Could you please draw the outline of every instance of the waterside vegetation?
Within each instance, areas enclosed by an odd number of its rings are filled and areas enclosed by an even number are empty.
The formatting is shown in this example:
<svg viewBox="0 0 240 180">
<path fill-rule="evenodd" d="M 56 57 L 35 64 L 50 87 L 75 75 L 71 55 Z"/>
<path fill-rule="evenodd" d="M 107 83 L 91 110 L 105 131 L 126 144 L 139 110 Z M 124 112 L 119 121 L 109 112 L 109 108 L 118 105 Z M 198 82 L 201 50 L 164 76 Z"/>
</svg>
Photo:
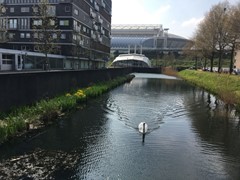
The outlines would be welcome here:
<svg viewBox="0 0 240 180">
<path fill-rule="evenodd" d="M 131 80 L 135 76 L 129 75 L 124 77 L 119 77 L 115 79 L 109 81 L 96 84 L 90 86 L 90 87 L 79 89 L 73 91 L 57 97 L 50 99 L 45 99 L 38 102 L 34 105 L 30 106 L 21 107 L 11 111 L 10 113 L 0 115 L 0 144 L 6 141 L 11 138 L 24 134 L 34 129 L 38 129 L 47 125 L 51 123 L 60 117 L 74 110 L 83 104 L 87 102 L 88 99 L 96 97 L 114 88 L 123 83 Z"/>
<path fill-rule="evenodd" d="M 233 75 L 227 74 L 212 73 L 210 72 L 191 70 L 185 70 L 178 73 L 178 76 L 187 81 L 193 84 L 203 88 L 215 95 L 219 97 L 226 105 L 232 105 L 236 106 L 238 111 L 240 110 L 240 76 Z"/>
</svg>

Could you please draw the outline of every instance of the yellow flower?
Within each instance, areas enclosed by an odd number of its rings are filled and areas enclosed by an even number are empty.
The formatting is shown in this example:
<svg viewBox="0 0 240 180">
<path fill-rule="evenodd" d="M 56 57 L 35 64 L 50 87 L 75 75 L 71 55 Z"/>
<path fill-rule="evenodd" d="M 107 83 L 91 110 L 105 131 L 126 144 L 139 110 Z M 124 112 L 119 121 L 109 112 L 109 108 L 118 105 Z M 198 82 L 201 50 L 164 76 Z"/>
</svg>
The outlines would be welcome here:
<svg viewBox="0 0 240 180">
<path fill-rule="evenodd" d="M 79 89 L 77 92 L 82 94 L 83 92 L 83 90 Z"/>
<path fill-rule="evenodd" d="M 79 98 L 85 98 L 87 96 L 82 92 L 84 91 L 80 90 L 79 91 L 78 90 L 75 94 L 73 94 Z"/>
<path fill-rule="evenodd" d="M 0 121 L 0 127 L 6 127 L 7 125 L 7 123 L 1 120 Z"/>
<path fill-rule="evenodd" d="M 72 95 L 69 93 L 67 93 L 66 96 L 69 97 Z"/>
</svg>

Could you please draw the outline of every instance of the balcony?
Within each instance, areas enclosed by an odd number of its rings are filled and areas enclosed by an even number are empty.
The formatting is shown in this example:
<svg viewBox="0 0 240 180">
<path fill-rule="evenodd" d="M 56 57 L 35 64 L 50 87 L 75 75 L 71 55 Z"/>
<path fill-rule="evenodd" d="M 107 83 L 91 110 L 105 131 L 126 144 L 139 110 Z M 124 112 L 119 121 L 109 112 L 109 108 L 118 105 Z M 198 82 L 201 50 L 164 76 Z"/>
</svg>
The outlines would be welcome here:
<svg viewBox="0 0 240 180">
<path fill-rule="evenodd" d="M 95 10 L 99 12 L 99 4 L 98 6 L 97 2 L 94 3 Z"/>
<path fill-rule="evenodd" d="M 96 39 L 96 35 L 94 34 L 93 34 L 90 36 L 94 39 Z"/>
<path fill-rule="evenodd" d="M 84 45 L 84 41 L 82 40 L 80 40 L 79 43 L 79 45 L 83 46 Z"/>
<path fill-rule="evenodd" d="M 103 22 L 103 20 L 99 14 L 98 16 L 98 21 L 101 25 Z"/>
<path fill-rule="evenodd" d="M 103 36 L 105 33 L 105 31 L 102 26 L 100 32 Z"/>
<path fill-rule="evenodd" d="M 105 0 L 101 0 L 101 4 L 104 9 L 106 6 L 105 2 L 103 1 Z"/>
<path fill-rule="evenodd" d="M 70 0 L 60 0 L 59 3 L 70 3 L 72 1 Z"/>
<path fill-rule="evenodd" d="M 99 34 L 97 34 L 97 40 L 100 42 L 102 42 L 103 39 L 101 35 Z"/>
<path fill-rule="evenodd" d="M 96 32 L 98 30 L 98 26 L 97 25 L 93 25 L 93 28 Z"/>
<path fill-rule="evenodd" d="M 91 18 L 95 19 L 97 15 L 96 15 L 95 11 L 94 13 L 92 9 L 90 9 L 90 14 Z"/>
</svg>

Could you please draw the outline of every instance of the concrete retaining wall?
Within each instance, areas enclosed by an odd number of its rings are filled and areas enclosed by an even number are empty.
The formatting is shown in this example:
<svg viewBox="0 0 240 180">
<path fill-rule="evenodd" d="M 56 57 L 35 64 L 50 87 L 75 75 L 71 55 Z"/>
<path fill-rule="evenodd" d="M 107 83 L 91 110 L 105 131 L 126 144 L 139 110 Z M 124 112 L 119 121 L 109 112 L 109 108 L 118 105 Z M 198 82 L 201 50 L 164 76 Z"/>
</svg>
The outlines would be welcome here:
<svg viewBox="0 0 240 180">
<path fill-rule="evenodd" d="M 95 70 L 73 71 L 60 71 L 38 72 L 32 72 L 0 73 L 0 112 L 2 112 L 18 106 L 31 104 L 43 98 L 52 97 L 62 94 L 76 88 L 85 87 L 92 83 L 110 80 L 119 76 L 130 74 L 133 70 L 130 68 L 121 68 L 117 69 L 107 69 Z"/>
</svg>

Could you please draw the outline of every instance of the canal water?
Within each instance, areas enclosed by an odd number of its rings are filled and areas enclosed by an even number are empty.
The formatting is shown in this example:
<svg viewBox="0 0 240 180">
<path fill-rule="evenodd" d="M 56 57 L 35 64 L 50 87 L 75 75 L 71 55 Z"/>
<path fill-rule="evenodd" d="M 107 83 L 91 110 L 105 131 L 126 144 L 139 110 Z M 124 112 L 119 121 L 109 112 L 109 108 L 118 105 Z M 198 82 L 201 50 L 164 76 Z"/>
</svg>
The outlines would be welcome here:
<svg viewBox="0 0 240 180">
<path fill-rule="evenodd" d="M 240 180 L 240 126 L 239 117 L 235 110 L 231 108 L 226 109 L 225 105 L 210 94 L 181 80 L 169 76 L 150 74 L 136 74 L 135 78 L 129 83 L 124 84 L 96 99 L 89 101 L 85 107 L 79 107 L 78 111 L 39 132 L 27 138 L 19 138 L 0 147 L 0 179 L 69 179 L 114 180 L 154 180 L 159 179 L 180 180 L 225 179 Z M 142 137 L 137 128 L 139 123 L 145 121 L 149 127 L 143 143 Z"/>
</svg>

